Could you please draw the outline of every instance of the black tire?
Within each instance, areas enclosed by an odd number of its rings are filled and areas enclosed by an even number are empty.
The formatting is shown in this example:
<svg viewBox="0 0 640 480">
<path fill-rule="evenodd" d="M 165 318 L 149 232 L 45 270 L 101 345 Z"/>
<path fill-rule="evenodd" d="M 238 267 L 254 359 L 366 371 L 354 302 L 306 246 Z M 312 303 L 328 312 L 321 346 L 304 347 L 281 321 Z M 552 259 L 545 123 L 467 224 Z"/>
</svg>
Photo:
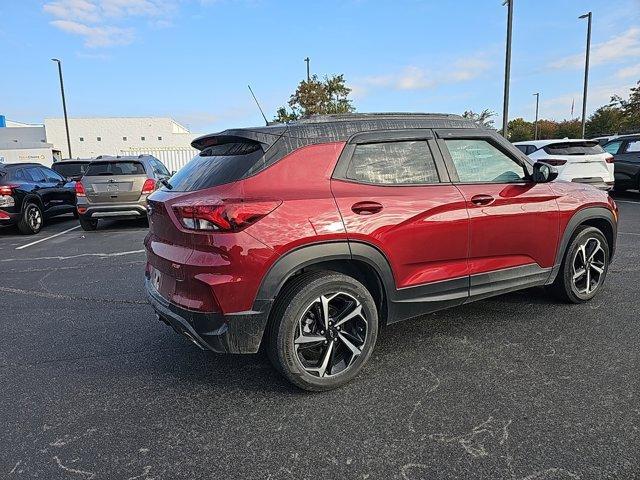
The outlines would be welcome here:
<svg viewBox="0 0 640 480">
<path fill-rule="evenodd" d="M 81 216 L 79 218 L 79 222 L 81 226 L 84 231 L 95 231 L 97 228 L 98 224 L 98 220 L 94 220 L 86 218 L 85 218 Z"/>
<path fill-rule="evenodd" d="M 317 271 L 299 275 L 286 285 L 276 300 L 270 321 L 267 351 L 271 361 L 278 371 L 292 383 L 300 388 L 311 391 L 327 391 L 341 386 L 352 380 L 367 362 L 374 348 L 378 331 L 378 315 L 375 303 L 369 291 L 359 282 L 353 278 L 339 273 L 324 271 Z M 326 319 L 322 313 L 324 305 L 329 313 Z M 315 355 L 318 361 L 310 363 L 309 359 Z M 345 321 L 354 311 L 354 316 Z M 324 330 L 325 321 L 329 328 Z"/>
<path fill-rule="evenodd" d="M 559 271 L 554 282 L 550 287 L 550 291 L 559 299 L 569 303 L 583 303 L 589 301 L 600 291 L 605 280 L 609 265 L 610 252 L 607 240 L 599 229 L 589 226 L 581 226 L 576 231 L 566 251 Z M 585 267 L 580 269 L 583 256 L 585 260 Z M 576 278 L 582 270 L 584 270 L 584 274 Z M 595 269 L 602 269 L 601 274 Z M 579 250 L 584 247 L 585 253 Z M 597 244 L 600 250 L 595 249 Z M 594 257 L 589 261 L 589 257 Z M 597 282 L 593 279 L 597 277 Z"/>
<path fill-rule="evenodd" d="M 43 226 L 44 220 L 40 206 L 35 203 L 29 202 L 24 205 L 20 219 L 18 223 L 18 228 L 21 233 L 27 235 L 37 234 Z"/>
<path fill-rule="evenodd" d="M 73 215 L 73 216 L 75 219 L 79 219 L 79 214 L 77 210 L 77 209 L 74 208 L 73 213 L 72 211 Z"/>
</svg>

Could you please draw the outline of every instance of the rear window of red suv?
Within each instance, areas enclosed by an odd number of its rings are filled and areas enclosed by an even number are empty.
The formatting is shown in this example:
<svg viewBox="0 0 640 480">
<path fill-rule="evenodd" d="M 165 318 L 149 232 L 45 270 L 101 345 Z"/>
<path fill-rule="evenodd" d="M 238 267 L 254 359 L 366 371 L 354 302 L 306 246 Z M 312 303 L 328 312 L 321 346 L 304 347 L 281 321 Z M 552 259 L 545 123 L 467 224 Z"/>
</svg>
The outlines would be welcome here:
<svg viewBox="0 0 640 480">
<path fill-rule="evenodd" d="M 601 145 L 596 141 L 586 141 L 584 142 L 566 142 L 550 144 L 544 147 L 545 152 L 552 155 L 591 155 L 600 154 L 605 152 Z"/>
<path fill-rule="evenodd" d="M 172 187 L 172 191 L 196 191 L 236 181 L 244 177 L 249 171 L 265 154 L 261 144 L 254 142 L 237 142 L 235 143 L 227 143 L 206 148 L 197 156 L 170 178 L 169 182 Z"/>
</svg>

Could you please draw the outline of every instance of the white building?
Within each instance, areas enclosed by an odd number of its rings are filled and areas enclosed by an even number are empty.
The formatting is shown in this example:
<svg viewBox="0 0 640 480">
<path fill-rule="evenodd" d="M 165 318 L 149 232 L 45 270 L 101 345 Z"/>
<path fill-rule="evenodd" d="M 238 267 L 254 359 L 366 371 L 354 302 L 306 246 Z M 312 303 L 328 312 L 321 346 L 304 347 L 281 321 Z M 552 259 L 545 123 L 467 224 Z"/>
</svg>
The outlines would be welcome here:
<svg viewBox="0 0 640 480">
<path fill-rule="evenodd" d="M 191 141 L 199 135 L 190 132 L 187 128 L 170 118 L 154 117 L 116 117 L 112 118 L 69 118 L 69 129 L 73 158 L 91 158 L 101 155 L 127 155 L 150 154 L 161 160 L 170 171 L 178 169 L 196 155 L 197 151 L 190 146 Z M 63 118 L 47 118 L 45 122 L 46 138 L 57 149 L 61 150 L 64 158 L 68 157 L 67 137 Z"/>
<path fill-rule="evenodd" d="M 54 160 L 60 158 L 60 152 L 54 151 L 52 143 L 47 143 L 45 128 L 43 125 L 22 123 L 9 120 L 5 120 L 4 116 L 0 116 L 0 163 L 11 163 L 34 162 L 40 163 L 46 166 L 51 166 Z"/>
</svg>

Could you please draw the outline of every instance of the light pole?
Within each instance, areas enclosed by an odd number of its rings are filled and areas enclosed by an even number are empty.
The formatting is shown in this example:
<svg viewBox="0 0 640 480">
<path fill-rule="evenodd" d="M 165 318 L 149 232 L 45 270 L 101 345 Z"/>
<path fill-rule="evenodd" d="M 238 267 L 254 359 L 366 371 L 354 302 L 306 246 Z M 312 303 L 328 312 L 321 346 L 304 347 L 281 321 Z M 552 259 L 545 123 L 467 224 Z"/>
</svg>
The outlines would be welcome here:
<svg viewBox="0 0 640 480">
<path fill-rule="evenodd" d="M 587 101 L 588 81 L 589 66 L 590 52 L 591 36 L 592 26 L 592 13 L 591 11 L 586 14 L 579 16 L 580 19 L 588 18 L 586 52 L 585 63 L 584 86 L 583 96 L 582 119 L 582 138 L 585 138 L 586 120 Z"/>
<path fill-rule="evenodd" d="M 534 122 L 535 127 L 534 140 L 538 140 L 538 121 L 539 105 L 539 101 L 540 93 L 535 93 L 534 96 L 536 96 L 536 101 L 535 120 L 535 124 Z"/>
<path fill-rule="evenodd" d="M 508 138 L 508 120 L 509 98 L 510 69 L 511 63 L 512 26 L 513 14 L 513 4 L 514 0 L 504 0 L 503 6 L 508 5 L 507 31 L 506 48 L 505 71 L 504 91 L 503 110 L 503 129 L 502 133 L 505 138 Z"/>
<path fill-rule="evenodd" d="M 59 77 L 61 92 L 63 107 L 64 116 L 66 132 L 67 141 L 69 156 L 68 158 L 72 158 L 71 144 L 70 139 L 68 120 L 65 95 L 63 80 L 61 62 L 59 59 L 52 59 L 52 61 L 56 62 L 58 67 Z"/>
<path fill-rule="evenodd" d="M 307 76 L 307 82 L 311 81 L 310 80 L 310 59 L 311 58 L 307 57 L 303 60 L 306 62 Z"/>
</svg>

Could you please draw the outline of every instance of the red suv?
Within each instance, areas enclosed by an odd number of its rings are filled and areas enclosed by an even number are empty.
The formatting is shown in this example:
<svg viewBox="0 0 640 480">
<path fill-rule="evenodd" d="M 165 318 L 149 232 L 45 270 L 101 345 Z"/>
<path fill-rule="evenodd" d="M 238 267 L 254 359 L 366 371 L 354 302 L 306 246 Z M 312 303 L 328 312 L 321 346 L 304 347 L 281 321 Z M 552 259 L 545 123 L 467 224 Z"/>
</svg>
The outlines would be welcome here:
<svg viewBox="0 0 640 480">
<path fill-rule="evenodd" d="M 147 251 L 146 290 L 159 318 L 200 347 L 217 352 L 255 353 L 264 342 L 273 364 L 294 384 L 308 390 L 328 390 L 351 380 L 369 359 L 381 326 L 448 307 L 519 289 L 545 285 L 560 298 L 576 303 L 588 301 L 601 289 L 615 247 L 618 209 L 606 193 L 580 183 L 554 182 L 553 166 L 531 163 L 526 156 L 499 135 L 458 116 L 421 114 L 367 114 L 323 117 L 257 128 L 235 129 L 197 138 L 192 145 L 202 152 L 149 198 L 150 231 L 145 241 Z"/>
</svg>

